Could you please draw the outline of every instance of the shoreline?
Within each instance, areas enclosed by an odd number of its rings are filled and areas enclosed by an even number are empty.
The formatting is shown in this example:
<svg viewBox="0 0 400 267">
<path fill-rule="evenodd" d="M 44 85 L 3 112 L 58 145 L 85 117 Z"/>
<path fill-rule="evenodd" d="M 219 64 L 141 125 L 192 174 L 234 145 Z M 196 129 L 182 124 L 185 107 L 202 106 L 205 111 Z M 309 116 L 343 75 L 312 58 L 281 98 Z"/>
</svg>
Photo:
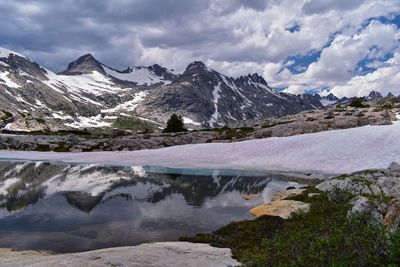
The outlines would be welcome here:
<svg viewBox="0 0 400 267">
<path fill-rule="evenodd" d="M 175 266 L 179 267 L 190 266 L 209 266 L 213 267 L 234 266 L 238 266 L 240 263 L 232 258 L 232 254 L 230 248 L 216 248 L 206 244 L 198 244 L 186 242 L 159 242 L 157 243 L 147 243 L 136 246 L 109 248 L 77 253 L 57 254 L 49 254 L 45 252 L 37 251 L 15 251 L 5 248 L 0 248 L 0 266 L 9 267 L 25 265 L 42 267 L 51 266 L 135 266 L 139 267 L 150 266 Z"/>
</svg>

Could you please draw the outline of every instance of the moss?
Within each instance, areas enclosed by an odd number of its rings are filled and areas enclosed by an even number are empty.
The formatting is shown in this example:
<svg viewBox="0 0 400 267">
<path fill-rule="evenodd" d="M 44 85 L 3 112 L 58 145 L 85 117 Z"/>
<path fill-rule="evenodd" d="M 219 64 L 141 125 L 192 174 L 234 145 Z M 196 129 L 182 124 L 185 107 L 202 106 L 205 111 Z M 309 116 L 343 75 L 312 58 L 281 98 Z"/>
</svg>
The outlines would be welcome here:
<svg viewBox="0 0 400 267">
<path fill-rule="evenodd" d="M 284 121 L 278 122 L 271 124 L 266 123 L 262 125 L 262 128 L 269 128 L 279 125 L 288 124 L 294 122 L 294 120 L 287 120 L 289 121 Z"/>
<path fill-rule="evenodd" d="M 1 119 L 5 121 L 13 117 L 13 114 L 3 109 L 2 111 L 4 115 L 3 115 Z"/>
<path fill-rule="evenodd" d="M 335 179 L 344 180 L 349 177 L 351 176 L 348 174 L 344 174 L 342 175 L 341 175 L 337 177 L 335 177 Z"/>
<path fill-rule="evenodd" d="M 254 128 L 248 127 L 234 128 L 230 128 L 226 126 L 225 127 L 218 129 L 218 135 L 217 140 L 235 140 L 244 138 L 248 137 L 254 132 Z"/>
<path fill-rule="evenodd" d="M 345 112 L 348 110 L 346 108 L 338 106 L 337 105 L 333 111 L 336 112 Z"/>
<path fill-rule="evenodd" d="M 112 127 L 125 130 L 129 130 L 135 132 L 144 132 L 148 133 L 154 131 L 154 126 L 153 126 L 149 123 L 142 120 L 136 117 L 120 116 L 114 122 L 112 126 Z"/>
<path fill-rule="evenodd" d="M 309 203 L 317 196 L 311 197 L 307 196 L 310 194 L 315 194 L 313 193 L 320 194 L 324 194 L 323 192 L 316 188 L 312 186 L 309 187 L 308 186 L 304 192 L 300 195 L 292 197 L 287 198 L 287 200 L 293 200 L 300 201 L 308 203 Z"/>
<path fill-rule="evenodd" d="M 36 121 L 41 124 L 45 124 L 45 120 L 42 118 L 35 118 Z"/>
<path fill-rule="evenodd" d="M 253 220 L 234 222 L 212 233 L 208 234 L 198 234 L 192 237 L 181 237 L 179 241 L 186 241 L 198 243 L 209 243 L 213 246 L 218 247 L 227 247 L 231 248 L 235 257 L 241 259 L 247 255 L 253 249 L 255 244 L 260 244 L 265 237 L 272 237 L 276 231 L 283 228 L 284 221 L 281 217 L 268 216 L 264 216 Z"/>
<path fill-rule="evenodd" d="M 393 104 L 389 103 L 386 103 L 382 105 L 377 107 L 377 109 L 382 111 L 383 110 L 387 110 L 392 109 L 394 108 Z"/>
</svg>

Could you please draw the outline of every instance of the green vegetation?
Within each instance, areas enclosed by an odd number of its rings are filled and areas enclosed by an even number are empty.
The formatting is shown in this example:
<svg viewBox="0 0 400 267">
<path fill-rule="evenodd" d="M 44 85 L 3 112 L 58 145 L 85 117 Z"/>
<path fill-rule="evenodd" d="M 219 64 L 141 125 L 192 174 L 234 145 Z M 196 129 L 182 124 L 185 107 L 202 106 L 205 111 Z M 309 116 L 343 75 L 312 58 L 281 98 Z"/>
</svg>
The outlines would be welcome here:
<svg viewBox="0 0 400 267">
<path fill-rule="evenodd" d="M 164 133 L 183 132 L 187 131 L 187 130 L 184 125 L 183 117 L 174 113 L 171 116 L 167 122 L 167 126 L 166 127 L 163 131 Z"/>
<path fill-rule="evenodd" d="M 400 231 L 398 231 L 391 236 L 391 242 L 388 248 L 388 252 L 390 264 L 387 266 L 392 266 L 392 267 L 396 266 L 400 266 Z"/>
<path fill-rule="evenodd" d="M 367 106 L 365 104 L 364 106 L 363 99 L 355 97 L 356 98 L 353 98 L 350 104 L 349 105 L 349 106 L 359 108 L 363 108 Z"/>
<path fill-rule="evenodd" d="M 124 116 L 120 116 L 113 122 L 112 126 L 113 128 L 117 128 L 123 130 L 129 130 L 133 132 L 138 132 L 147 133 L 152 132 L 154 131 L 154 127 L 149 123 L 139 119 L 140 118 Z"/>
<path fill-rule="evenodd" d="M 233 140 L 245 138 L 249 136 L 254 132 L 254 128 L 249 127 L 233 128 L 229 128 L 228 126 L 224 126 L 223 128 L 218 129 L 219 135 L 218 139 L 223 140 Z"/>
<path fill-rule="evenodd" d="M 266 216 L 250 221 L 234 222 L 210 234 L 200 234 L 193 237 L 184 237 L 180 240 L 196 242 L 206 242 L 218 247 L 227 247 L 231 248 L 235 257 L 246 266 L 358 266 L 399 266 L 400 262 L 400 233 L 395 234 L 391 239 L 383 227 L 374 224 L 373 217 L 369 214 L 347 217 L 347 212 L 350 207 L 347 203 L 352 196 L 345 192 L 339 190 L 328 195 L 313 188 L 309 188 L 303 194 L 292 199 L 311 203 L 310 213 L 295 215 L 292 219 L 284 220 L 278 217 Z M 319 195 L 311 197 L 307 195 L 312 192 L 319 192 Z"/>
<path fill-rule="evenodd" d="M 284 121 L 272 123 L 265 122 L 262 126 L 262 128 L 268 128 L 273 127 L 278 125 L 287 124 L 294 122 L 294 120 L 286 120 L 288 121 Z"/>
<path fill-rule="evenodd" d="M 0 118 L 5 121 L 13 117 L 12 113 L 9 112 L 5 110 L 2 110 L 2 111 L 4 115 Z"/>
<path fill-rule="evenodd" d="M 36 121 L 41 124 L 45 124 L 45 120 L 42 118 L 35 118 Z"/>
<path fill-rule="evenodd" d="M 333 111 L 336 112 L 346 112 L 347 110 L 347 109 L 339 105 L 335 107 Z"/>
<path fill-rule="evenodd" d="M 383 110 L 392 109 L 394 108 L 393 104 L 389 103 L 386 103 L 378 107 L 379 109 Z"/>
</svg>

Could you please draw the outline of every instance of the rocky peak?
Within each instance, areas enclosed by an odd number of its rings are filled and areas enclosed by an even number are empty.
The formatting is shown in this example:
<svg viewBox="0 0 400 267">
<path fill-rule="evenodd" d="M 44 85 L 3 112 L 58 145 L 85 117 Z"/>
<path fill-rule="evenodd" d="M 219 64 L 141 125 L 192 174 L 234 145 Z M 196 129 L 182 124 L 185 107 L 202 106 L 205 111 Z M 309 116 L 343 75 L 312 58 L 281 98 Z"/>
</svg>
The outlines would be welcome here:
<svg viewBox="0 0 400 267">
<path fill-rule="evenodd" d="M 87 54 L 80 57 L 76 60 L 70 63 L 68 66 L 67 70 L 60 73 L 60 74 L 67 75 L 75 75 L 88 74 L 94 72 L 92 71 L 96 71 L 105 75 L 106 75 L 101 63 L 90 54 Z"/>
<path fill-rule="evenodd" d="M 207 71 L 207 67 L 206 66 L 203 62 L 199 61 L 195 61 L 191 63 L 187 66 L 187 67 L 184 73 L 185 74 L 191 74 L 201 72 Z"/>
<path fill-rule="evenodd" d="M 47 80 L 46 74 L 46 70 L 41 67 L 41 66 L 30 59 L 24 56 L 10 50 L 6 49 L 0 48 L 0 60 L 1 62 L 0 67 L 0 71 L 4 70 L 18 74 L 23 73 L 27 74 L 31 76 L 31 78 L 35 78 L 43 80 Z"/>
<path fill-rule="evenodd" d="M 22 58 L 26 58 L 27 57 L 23 56 L 16 52 L 3 48 L 0 47 L 0 59 L 5 58 L 14 57 L 12 56 L 17 56 Z"/>
<path fill-rule="evenodd" d="M 393 97 L 394 95 L 393 96 L 392 92 L 389 92 L 387 95 L 387 97 Z"/>
<path fill-rule="evenodd" d="M 265 85 L 265 86 L 269 87 L 267 83 L 264 78 L 256 73 L 252 74 L 248 74 L 247 76 L 240 76 L 240 77 L 236 79 L 236 81 L 243 84 L 247 84 L 248 85 L 253 83 Z"/>
<path fill-rule="evenodd" d="M 367 98 L 370 99 L 376 99 L 383 98 L 382 94 L 379 92 L 375 91 L 371 91 Z"/>
<path fill-rule="evenodd" d="M 156 76 L 161 77 L 167 80 L 172 80 L 174 79 L 176 75 L 173 72 L 172 74 L 172 70 L 168 70 L 168 69 L 157 64 L 152 65 L 147 68 L 152 71 Z"/>
<path fill-rule="evenodd" d="M 332 93 L 331 93 L 326 96 L 324 98 L 331 101 L 337 101 L 340 99 Z"/>
<path fill-rule="evenodd" d="M 321 100 L 322 98 L 320 94 L 316 93 L 312 96 L 314 96 L 314 98 L 318 99 L 316 100 Z"/>
</svg>

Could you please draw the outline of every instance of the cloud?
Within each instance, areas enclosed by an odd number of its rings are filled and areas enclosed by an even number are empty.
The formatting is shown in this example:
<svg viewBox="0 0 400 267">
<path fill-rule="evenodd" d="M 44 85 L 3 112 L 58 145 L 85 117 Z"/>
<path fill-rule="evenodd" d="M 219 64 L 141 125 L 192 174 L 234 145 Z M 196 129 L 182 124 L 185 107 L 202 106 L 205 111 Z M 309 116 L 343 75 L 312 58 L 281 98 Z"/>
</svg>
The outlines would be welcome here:
<svg viewBox="0 0 400 267">
<path fill-rule="evenodd" d="M 361 5 L 364 1 L 362 0 L 354 0 L 350 1 L 346 0 L 337 0 L 333 1 L 329 0 L 311 0 L 306 3 L 303 7 L 303 11 L 308 14 L 321 13 L 326 12 L 332 10 L 347 10 L 356 8 Z"/>
<path fill-rule="evenodd" d="M 391 92 L 396 95 L 400 95 L 400 52 L 396 52 L 393 57 L 386 61 L 386 65 L 366 75 L 362 76 L 357 76 L 353 77 L 347 82 L 343 85 L 337 85 L 332 88 L 331 92 L 339 97 L 348 96 L 357 96 L 361 97 L 369 94 L 369 92 L 373 90 L 381 92 L 385 95 Z"/>
<path fill-rule="evenodd" d="M 393 42 L 398 37 L 399 28 L 391 24 L 375 21 L 374 18 L 385 17 L 391 18 L 400 12 L 399 0 L 356 0 L 352 1 L 304 0 L 148 0 L 116 0 L 100 1 L 78 0 L 24 0 L 14 1 L 0 0 L 0 15 L 2 19 L 0 26 L 0 45 L 26 54 L 48 68 L 58 71 L 63 70 L 69 62 L 86 53 L 92 53 L 102 62 L 116 68 L 125 68 L 129 65 L 148 65 L 156 63 L 181 71 L 193 60 L 204 60 L 213 68 L 232 77 L 258 71 L 272 86 L 296 88 L 296 91 L 341 86 L 360 75 L 354 70 L 362 59 L 367 57 L 370 65 L 381 69 L 383 60 L 382 54 L 387 52 L 394 54 L 398 49 Z M 291 67 L 285 63 L 293 61 Z M 380 48 L 374 50 L 373 45 Z"/>
</svg>

